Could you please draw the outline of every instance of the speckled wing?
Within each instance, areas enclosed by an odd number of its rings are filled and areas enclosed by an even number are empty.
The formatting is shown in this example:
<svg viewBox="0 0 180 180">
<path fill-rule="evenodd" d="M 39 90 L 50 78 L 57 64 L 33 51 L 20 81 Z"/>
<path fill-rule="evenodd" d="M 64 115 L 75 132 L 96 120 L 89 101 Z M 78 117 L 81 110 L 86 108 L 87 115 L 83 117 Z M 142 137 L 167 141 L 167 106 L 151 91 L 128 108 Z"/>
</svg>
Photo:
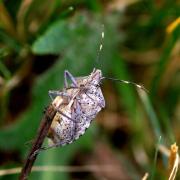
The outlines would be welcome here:
<svg viewBox="0 0 180 180">
<path fill-rule="evenodd" d="M 90 124 L 94 118 L 95 118 L 99 111 L 101 111 L 102 108 L 105 107 L 105 101 L 100 88 L 95 87 L 91 87 L 88 91 L 79 95 L 78 99 L 75 100 L 76 105 L 75 106 L 75 113 L 76 124 L 75 139 L 77 139 L 82 135 L 84 134 L 87 128 L 89 128 Z"/>
<path fill-rule="evenodd" d="M 68 118 L 64 116 L 58 112 L 57 112 L 53 120 L 49 131 L 48 136 L 51 140 L 50 143 L 53 144 L 65 145 L 71 143 L 74 139 L 74 134 L 73 134 L 75 126 L 73 121 L 72 121 Z M 57 96 L 53 102 L 54 106 L 59 109 L 62 113 L 71 118 L 72 118 L 72 113 L 70 104 L 65 103 L 64 101 L 64 97 L 58 96 Z"/>
</svg>

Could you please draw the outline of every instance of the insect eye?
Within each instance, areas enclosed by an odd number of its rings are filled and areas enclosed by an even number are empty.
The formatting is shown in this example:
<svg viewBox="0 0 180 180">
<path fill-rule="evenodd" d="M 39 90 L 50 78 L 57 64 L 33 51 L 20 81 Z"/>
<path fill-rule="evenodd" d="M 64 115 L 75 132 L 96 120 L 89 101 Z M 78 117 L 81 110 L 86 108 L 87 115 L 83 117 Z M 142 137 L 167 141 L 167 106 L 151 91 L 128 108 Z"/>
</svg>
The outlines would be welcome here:
<svg viewBox="0 0 180 180">
<path fill-rule="evenodd" d="M 99 86 L 100 88 L 100 84 L 99 84 L 94 85 L 98 88 Z"/>
</svg>

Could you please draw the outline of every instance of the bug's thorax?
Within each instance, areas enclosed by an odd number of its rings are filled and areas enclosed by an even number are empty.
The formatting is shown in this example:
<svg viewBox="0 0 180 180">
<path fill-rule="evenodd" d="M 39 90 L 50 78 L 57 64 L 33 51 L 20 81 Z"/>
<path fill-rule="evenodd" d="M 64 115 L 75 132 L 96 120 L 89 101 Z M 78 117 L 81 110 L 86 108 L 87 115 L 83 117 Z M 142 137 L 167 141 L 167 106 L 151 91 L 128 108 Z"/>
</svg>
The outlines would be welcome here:
<svg viewBox="0 0 180 180">
<path fill-rule="evenodd" d="M 88 76 L 76 78 L 78 84 L 80 89 L 82 89 L 84 87 L 95 86 L 99 85 L 100 82 L 102 78 L 102 74 L 101 70 L 97 69 L 94 68 L 90 75 Z"/>
<path fill-rule="evenodd" d="M 97 69 L 94 68 L 92 72 L 89 76 L 76 78 L 78 86 L 79 87 L 73 88 L 69 87 L 71 88 L 65 90 L 69 97 L 66 97 L 58 96 L 53 100 L 52 104 L 57 108 L 58 108 L 63 105 L 61 104 L 65 104 L 69 107 L 67 108 L 71 108 L 72 105 L 74 101 L 74 99 L 78 97 L 78 95 L 82 93 L 82 91 L 98 86 L 102 78 L 102 74 L 101 70 Z"/>
</svg>

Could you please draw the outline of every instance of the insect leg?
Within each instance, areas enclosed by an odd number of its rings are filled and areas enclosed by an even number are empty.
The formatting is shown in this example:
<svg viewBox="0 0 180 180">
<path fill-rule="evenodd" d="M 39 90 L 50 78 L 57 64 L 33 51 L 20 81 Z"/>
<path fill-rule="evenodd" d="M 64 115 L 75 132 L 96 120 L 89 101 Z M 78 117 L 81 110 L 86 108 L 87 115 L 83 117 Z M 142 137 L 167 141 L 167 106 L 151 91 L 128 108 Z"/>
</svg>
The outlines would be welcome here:
<svg viewBox="0 0 180 180">
<path fill-rule="evenodd" d="M 34 152 L 31 156 L 30 158 L 34 158 L 33 157 L 38 154 L 42 151 L 44 151 L 52 148 L 55 147 L 61 146 L 61 144 L 59 143 L 55 143 L 57 144 L 48 145 L 50 146 L 42 147 L 40 148 L 35 151 Z"/>
<path fill-rule="evenodd" d="M 71 73 L 69 71 L 65 70 L 64 73 L 64 84 L 65 88 L 68 88 L 68 84 L 67 79 L 70 79 L 71 80 L 73 85 L 76 87 L 78 87 L 78 85 L 75 79 Z"/>
<path fill-rule="evenodd" d="M 72 141 L 74 141 L 76 132 L 76 125 L 77 125 L 76 121 L 77 116 L 75 116 L 75 111 L 73 109 L 72 114 L 72 116 L 75 120 L 73 123 L 73 128 L 71 134 Z"/>
<path fill-rule="evenodd" d="M 48 93 L 52 101 L 53 101 L 55 97 L 60 96 L 70 97 L 67 93 L 53 90 L 49 90 Z"/>
<path fill-rule="evenodd" d="M 71 118 L 62 112 L 63 111 L 57 110 L 58 114 L 59 113 L 68 119 L 74 122 L 76 122 L 76 120 L 72 118 Z"/>
<path fill-rule="evenodd" d="M 74 103 L 75 106 L 73 106 L 72 112 L 73 110 L 72 115 L 75 120 L 74 125 L 74 126 L 72 134 L 73 142 L 75 139 L 75 137 L 77 129 L 77 125 L 79 121 L 80 117 L 80 116 L 82 113 L 81 108 L 79 103 L 75 98 Z"/>
</svg>

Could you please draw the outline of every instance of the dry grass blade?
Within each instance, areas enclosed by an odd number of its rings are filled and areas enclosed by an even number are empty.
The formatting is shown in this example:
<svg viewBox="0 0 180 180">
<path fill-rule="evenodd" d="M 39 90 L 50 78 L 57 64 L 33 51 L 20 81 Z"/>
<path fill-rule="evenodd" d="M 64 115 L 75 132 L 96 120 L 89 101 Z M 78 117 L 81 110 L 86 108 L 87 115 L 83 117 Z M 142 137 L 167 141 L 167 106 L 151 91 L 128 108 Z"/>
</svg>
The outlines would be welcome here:
<svg viewBox="0 0 180 180">
<path fill-rule="evenodd" d="M 180 17 L 179 17 L 176 19 L 169 25 L 168 26 L 166 29 L 166 32 L 169 34 L 173 32 L 176 27 L 180 25 Z"/>
<path fill-rule="evenodd" d="M 137 91 L 142 102 L 144 106 L 146 112 L 149 118 L 149 120 L 151 124 L 153 130 L 157 140 L 159 140 L 159 136 L 160 137 L 162 136 L 161 127 L 156 113 L 154 109 L 150 99 L 147 94 L 148 93 L 146 93 L 140 89 L 137 89 Z"/>
<path fill-rule="evenodd" d="M 178 147 L 175 142 L 174 144 L 172 144 L 170 149 L 169 164 L 169 175 L 168 180 L 174 180 L 176 176 L 178 168 L 179 160 Z"/>
<path fill-rule="evenodd" d="M 142 179 L 143 180 L 147 180 L 149 176 L 148 172 L 147 174 L 146 172 Z"/>
</svg>

